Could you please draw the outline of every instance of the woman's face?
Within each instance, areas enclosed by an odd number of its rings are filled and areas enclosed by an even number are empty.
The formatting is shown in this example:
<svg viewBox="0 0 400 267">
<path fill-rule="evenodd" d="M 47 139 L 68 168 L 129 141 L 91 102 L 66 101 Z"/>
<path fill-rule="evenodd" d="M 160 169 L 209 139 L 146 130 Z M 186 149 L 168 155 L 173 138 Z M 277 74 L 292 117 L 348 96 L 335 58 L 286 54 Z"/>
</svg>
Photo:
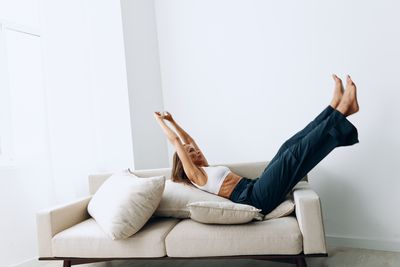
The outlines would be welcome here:
<svg viewBox="0 0 400 267">
<path fill-rule="evenodd" d="M 189 144 L 184 144 L 184 146 L 190 157 L 192 161 L 195 165 L 203 165 L 204 162 L 203 159 L 201 152 L 194 147 L 193 145 Z"/>
</svg>

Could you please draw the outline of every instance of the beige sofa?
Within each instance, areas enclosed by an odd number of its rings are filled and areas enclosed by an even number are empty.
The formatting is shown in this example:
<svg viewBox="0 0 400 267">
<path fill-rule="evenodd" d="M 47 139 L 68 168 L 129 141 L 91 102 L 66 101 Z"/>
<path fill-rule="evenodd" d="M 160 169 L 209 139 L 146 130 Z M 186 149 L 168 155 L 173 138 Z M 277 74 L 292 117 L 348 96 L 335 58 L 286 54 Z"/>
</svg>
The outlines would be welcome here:
<svg viewBox="0 0 400 267">
<path fill-rule="evenodd" d="M 307 177 L 298 183 L 292 192 L 295 203 L 295 212 L 289 216 L 276 219 L 261 221 L 253 221 L 247 224 L 237 225 L 212 225 L 199 223 L 190 219 L 184 219 L 152 217 L 141 230 L 126 240 L 113 240 L 100 229 L 96 222 L 87 212 L 87 207 L 92 195 L 111 174 L 89 176 L 89 187 L 90 195 L 70 203 L 37 212 L 37 219 L 39 260 L 64 260 L 64 267 L 76 264 L 117 259 L 183 259 L 187 258 L 204 259 L 231 259 L 242 258 L 291 262 L 301 266 L 306 266 L 305 257 L 316 256 L 325 257 L 327 255 L 322 214 L 319 197 L 308 185 Z M 268 162 L 250 162 L 248 163 L 222 164 L 214 164 L 227 166 L 235 173 L 250 178 L 255 178 L 263 171 Z M 134 171 L 137 176 L 148 177 L 159 175 L 165 175 L 169 180 L 171 168 L 155 169 Z"/>
</svg>

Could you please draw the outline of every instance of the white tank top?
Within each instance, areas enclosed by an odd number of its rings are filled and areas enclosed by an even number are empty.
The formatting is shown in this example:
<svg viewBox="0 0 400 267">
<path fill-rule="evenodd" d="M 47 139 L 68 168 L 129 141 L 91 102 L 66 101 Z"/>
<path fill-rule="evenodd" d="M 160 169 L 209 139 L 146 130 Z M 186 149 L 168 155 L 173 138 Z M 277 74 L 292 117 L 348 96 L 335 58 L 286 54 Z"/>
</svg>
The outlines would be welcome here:
<svg viewBox="0 0 400 267">
<path fill-rule="evenodd" d="M 192 182 L 192 184 L 193 184 L 200 189 L 217 195 L 227 175 L 229 174 L 230 170 L 228 167 L 222 166 L 214 166 L 212 167 L 202 167 L 207 174 L 208 179 L 207 180 L 206 184 L 202 186 L 200 186 Z"/>
</svg>

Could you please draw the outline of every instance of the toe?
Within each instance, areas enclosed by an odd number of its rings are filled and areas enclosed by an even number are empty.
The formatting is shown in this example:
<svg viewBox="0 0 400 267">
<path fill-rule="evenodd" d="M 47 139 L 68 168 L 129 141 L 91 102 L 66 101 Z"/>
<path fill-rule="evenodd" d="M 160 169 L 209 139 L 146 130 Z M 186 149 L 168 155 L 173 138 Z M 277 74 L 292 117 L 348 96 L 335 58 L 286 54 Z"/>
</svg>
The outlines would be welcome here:
<svg viewBox="0 0 400 267">
<path fill-rule="evenodd" d="M 332 76 L 335 82 L 337 82 L 341 81 L 339 77 L 335 74 L 332 74 Z"/>
<path fill-rule="evenodd" d="M 337 80 L 341 87 L 342 88 L 343 87 L 342 80 L 338 77 L 337 76 Z"/>
<path fill-rule="evenodd" d="M 348 83 L 354 87 L 356 87 L 356 85 L 350 76 L 348 76 L 349 81 L 351 81 Z"/>
<path fill-rule="evenodd" d="M 335 74 L 332 75 L 332 76 L 336 82 L 342 82 L 342 80 Z"/>
<path fill-rule="evenodd" d="M 334 74 L 332 75 L 335 81 L 336 87 L 338 90 L 339 88 L 342 93 L 343 91 L 343 85 L 342 80 L 336 75 Z"/>
<path fill-rule="evenodd" d="M 350 75 L 347 75 L 347 79 L 345 80 L 347 80 L 347 84 L 351 85 L 353 83 L 351 78 Z"/>
</svg>

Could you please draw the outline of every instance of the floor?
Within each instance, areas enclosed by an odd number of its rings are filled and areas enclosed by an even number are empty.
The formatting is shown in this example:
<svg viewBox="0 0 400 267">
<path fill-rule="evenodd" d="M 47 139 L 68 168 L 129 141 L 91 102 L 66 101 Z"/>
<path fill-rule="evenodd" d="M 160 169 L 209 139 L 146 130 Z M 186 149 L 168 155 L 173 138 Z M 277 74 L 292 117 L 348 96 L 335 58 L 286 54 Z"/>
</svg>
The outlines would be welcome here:
<svg viewBox="0 0 400 267">
<path fill-rule="evenodd" d="M 372 250 L 338 247 L 334 247 L 330 248 L 328 245 L 328 257 L 320 258 L 308 258 L 306 259 L 308 267 L 323 267 L 327 266 L 344 267 L 400 267 L 400 252 L 392 252 Z M 209 267 L 220 267 L 222 264 L 231 267 L 291 267 L 296 266 L 293 264 L 267 261 L 249 260 L 163 260 L 159 261 L 153 260 L 133 260 L 129 261 L 123 260 L 119 260 L 115 261 L 76 265 L 72 266 L 87 267 L 126 267 L 130 266 L 139 267 L 164 267 L 168 266 L 181 267 L 202 267 L 206 265 Z M 62 261 L 31 261 L 14 267 L 62 267 Z"/>
</svg>

